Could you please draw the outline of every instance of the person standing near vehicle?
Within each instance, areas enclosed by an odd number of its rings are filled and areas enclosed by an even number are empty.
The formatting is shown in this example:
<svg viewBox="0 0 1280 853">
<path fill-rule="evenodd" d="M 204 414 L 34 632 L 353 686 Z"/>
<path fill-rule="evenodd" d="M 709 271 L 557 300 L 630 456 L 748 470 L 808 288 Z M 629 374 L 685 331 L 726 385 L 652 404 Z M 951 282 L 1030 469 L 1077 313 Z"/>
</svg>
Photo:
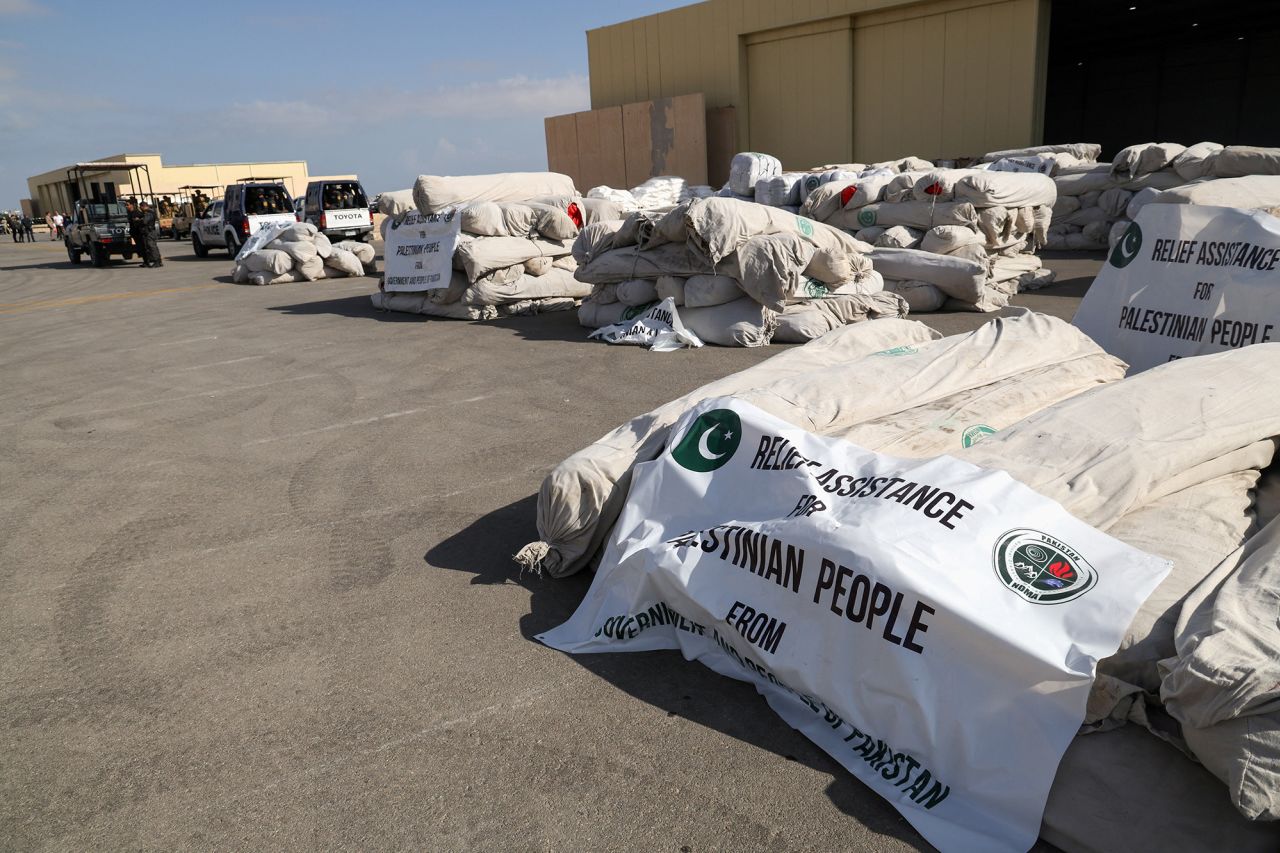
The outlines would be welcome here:
<svg viewBox="0 0 1280 853">
<path fill-rule="evenodd" d="M 31 217 L 24 214 L 22 220 L 22 224 L 24 235 L 24 239 L 28 242 L 35 242 L 34 231 L 33 229 L 34 223 Z"/>
<path fill-rule="evenodd" d="M 149 267 L 145 253 L 143 233 L 144 228 L 142 215 L 133 199 L 127 199 L 125 203 L 129 232 L 136 252 L 143 261 L 142 266 Z"/>
<path fill-rule="evenodd" d="M 19 221 L 15 216 L 9 215 L 6 219 L 7 226 L 11 234 L 14 243 L 18 243 L 22 242 L 21 226 Z"/>
<path fill-rule="evenodd" d="M 53 226 L 53 237 L 50 239 L 61 239 L 64 234 L 64 225 L 65 221 L 63 215 L 56 211 L 52 216 Z"/>
<path fill-rule="evenodd" d="M 163 265 L 156 237 L 158 226 L 157 216 L 145 199 L 141 204 L 141 218 L 143 227 L 142 236 L 142 245 L 143 266 L 155 268 Z"/>
</svg>

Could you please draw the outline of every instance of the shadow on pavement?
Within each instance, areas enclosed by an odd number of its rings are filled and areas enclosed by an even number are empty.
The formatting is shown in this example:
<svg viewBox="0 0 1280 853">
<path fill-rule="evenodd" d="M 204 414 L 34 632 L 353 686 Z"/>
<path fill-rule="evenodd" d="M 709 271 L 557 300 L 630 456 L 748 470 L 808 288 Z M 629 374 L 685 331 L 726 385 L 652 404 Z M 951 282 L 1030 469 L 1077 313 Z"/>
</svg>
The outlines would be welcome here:
<svg viewBox="0 0 1280 853">
<path fill-rule="evenodd" d="M 74 270 L 84 268 L 93 269 L 92 264 L 87 263 L 73 264 L 64 258 L 62 261 L 51 261 L 5 266 L 0 266 L 0 271 L 9 272 L 13 272 L 27 270 L 46 269 L 53 270 Z"/>
<path fill-rule="evenodd" d="M 269 310 L 296 316 L 312 316 L 322 314 L 332 314 L 347 317 L 371 319 L 387 322 L 421 322 L 435 319 L 427 316 L 380 310 L 371 305 L 370 294 L 358 294 L 353 296 L 287 305 L 270 306 Z M 445 319 L 443 322 L 459 322 Z"/>
<path fill-rule="evenodd" d="M 576 309 L 523 316 L 504 317 L 484 322 L 488 325 L 513 330 L 522 340 L 533 341 L 546 341 L 580 343 L 587 342 L 594 346 L 600 344 L 596 341 L 589 341 L 588 336 L 591 330 L 582 327 L 578 322 Z"/>
<path fill-rule="evenodd" d="M 894 836 L 921 850 L 932 850 L 901 816 L 836 762 L 775 714 L 751 685 L 721 676 L 695 662 L 685 661 L 678 651 L 573 655 L 572 660 L 624 692 L 667 713 L 707 727 L 831 776 L 825 792 L 835 807 L 858 820 L 871 831 Z M 473 584 L 518 584 L 530 592 L 530 612 L 520 620 L 520 633 L 532 642 L 534 636 L 568 620 L 586 593 L 594 575 L 588 570 L 562 580 L 520 572 L 511 556 L 538 535 L 534 524 L 537 496 L 532 495 L 482 516 L 468 527 L 439 543 L 424 555 L 424 561 L 433 567 L 474 573 Z"/>
<path fill-rule="evenodd" d="M 197 256 L 193 253 L 181 255 L 165 255 L 164 262 L 185 263 L 192 263 L 211 264 L 221 261 L 228 263 L 232 262 L 233 258 L 224 252 L 217 252 L 203 258 Z"/>
</svg>

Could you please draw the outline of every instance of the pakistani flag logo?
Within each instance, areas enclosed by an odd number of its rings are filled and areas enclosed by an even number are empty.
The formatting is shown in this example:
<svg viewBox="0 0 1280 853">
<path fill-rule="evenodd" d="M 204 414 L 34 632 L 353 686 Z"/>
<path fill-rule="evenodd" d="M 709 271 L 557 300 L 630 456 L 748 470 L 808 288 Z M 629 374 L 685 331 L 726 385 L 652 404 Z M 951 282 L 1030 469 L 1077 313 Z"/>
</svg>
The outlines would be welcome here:
<svg viewBox="0 0 1280 853">
<path fill-rule="evenodd" d="M 874 210 L 869 207 L 864 207 L 858 212 L 857 219 L 858 223 L 864 227 L 870 227 L 874 225 L 876 220 L 876 214 Z"/>
<path fill-rule="evenodd" d="M 678 464 L 689 470 L 699 472 L 709 472 L 720 468 L 731 459 L 741 440 L 741 420 L 737 413 L 728 409 L 715 409 L 697 417 L 671 454 Z"/>
<path fill-rule="evenodd" d="M 1133 261 L 1137 256 L 1141 248 L 1142 242 L 1142 231 L 1136 222 L 1131 222 L 1121 238 L 1113 249 L 1109 258 L 1110 264 L 1117 268 L 1123 268 Z"/>
</svg>

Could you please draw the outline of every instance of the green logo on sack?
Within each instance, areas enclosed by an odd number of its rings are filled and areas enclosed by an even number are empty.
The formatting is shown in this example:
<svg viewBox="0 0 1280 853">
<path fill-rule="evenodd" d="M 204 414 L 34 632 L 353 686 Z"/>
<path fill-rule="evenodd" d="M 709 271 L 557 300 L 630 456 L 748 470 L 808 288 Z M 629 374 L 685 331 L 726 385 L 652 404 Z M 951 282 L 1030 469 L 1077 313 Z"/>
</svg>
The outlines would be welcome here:
<svg viewBox="0 0 1280 853">
<path fill-rule="evenodd" d="M 647 311 L 659 303 L 653 302 L 639 306 L 631 306 L 624 310 L 620 320 L 629 320 L 639 316 Z"/>
<path fill-rule="evenodd" d="M 964 430 L 961 436 L 962 447 L 967 448 L 971 447 L 981 442 L 989 435 L 995 434 L 996 430 L 984 424 L 977 424 L 969 427 Z"/>
<path fill-rule="evenodd" d="M 736 412 L 726 409 L 716 409 L 699 416 L 673 450 L 672 455 L 675 461 L 684 468 L 698 472 L 709 472 L 720 468 L 731 459 L 741 440 L 741 420 Z"/>
<path fill-rule="evenodd" d="M 806 236 L 812 236 L 814 231 L 813 224 L 809 219 L 798 216 L 796 217 L 797 227 L 800 233 Z"/>
<path fill-rule="evenodd" d="M 874 356 L 887 357 L 898 357 L 910 355 L 917 353 L 918 349 L 909 345 L 904 345 L 873 353 Z"/>
<path fill-rule="evenodd" d="M 999 538 L 993 550 L 993 564 L 998 578 L 1007 588 L 1027 601 L 1037 604 L 1061 604 L 1080 597 L 1095 585 L 1097 577 L 1095 570 L 1071 547 L 1043 532 L 1027 528 L 1019 528 L 1007 532 Z"/>
<path fill-rule="evenodd" d="M 874 225 L 876 220 L 876 214 L 874 210 L 869 207 L 863 207 L 859 212 L 857 216 L 857 220 L 860 225 L 864 227 L 869 227 Z"/>
<path fill-rule="evenodd" d="M 1142 231 L 1136 222 L 1131 222 L 1121 238 L 1112 251 L 1109 257 L 1109 263 L 1116 268 L 1123 268 L 1133 261 L 1139 253 L 1142 243 Z"/>
<path fill-rule="evenodd" d="M 812 278 L 806 277 L 803 284 L 801 296 L 812 299 L 827 298 L 831 294 L 830 290 L 824 283 Z"/>
</svg>

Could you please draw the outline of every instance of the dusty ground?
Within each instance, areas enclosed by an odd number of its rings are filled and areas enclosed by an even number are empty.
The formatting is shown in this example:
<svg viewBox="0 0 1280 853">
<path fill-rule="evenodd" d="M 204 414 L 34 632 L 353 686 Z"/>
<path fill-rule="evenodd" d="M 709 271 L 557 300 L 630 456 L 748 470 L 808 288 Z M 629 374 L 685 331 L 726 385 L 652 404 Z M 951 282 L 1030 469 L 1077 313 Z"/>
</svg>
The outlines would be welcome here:
<svg viewBox="0 0 1280 853">
<path fill-rule="evenodd" d="M 545 472 L 564 457 L 636 413 L 768 356 L 770 350 L 705 350 L 661 355 L 589 342 L 568 313 L 475 325 L 377 313 L 368 304 L 373 278 L 259 288 L 230 285 L 225 255 L 197 261 L 186 244 L 163 243 L 164 269 L 72 267 L 58 243 L 14 244 L 0 241 L 0 567 L 4 587 L 0 692 L 7 738 L 0 759 L 0 846 L 9 849 L 352 848 L 574 850 L 908 850 L 927 846 L 896 812 L 772 714 L 753 690 L 667 653 L 570 658 L 529 639 L 568 617 L 590 581 L 518 577 L 509 556 L 536 536 L 534 495 Z M 1018 302 L 1069 319 L 1099 262 L 1059 259 L 1063 284 Z M 976 327 L 984 316 L 954 313 L 920 317 L 947 333 Z"/>
</svg>

